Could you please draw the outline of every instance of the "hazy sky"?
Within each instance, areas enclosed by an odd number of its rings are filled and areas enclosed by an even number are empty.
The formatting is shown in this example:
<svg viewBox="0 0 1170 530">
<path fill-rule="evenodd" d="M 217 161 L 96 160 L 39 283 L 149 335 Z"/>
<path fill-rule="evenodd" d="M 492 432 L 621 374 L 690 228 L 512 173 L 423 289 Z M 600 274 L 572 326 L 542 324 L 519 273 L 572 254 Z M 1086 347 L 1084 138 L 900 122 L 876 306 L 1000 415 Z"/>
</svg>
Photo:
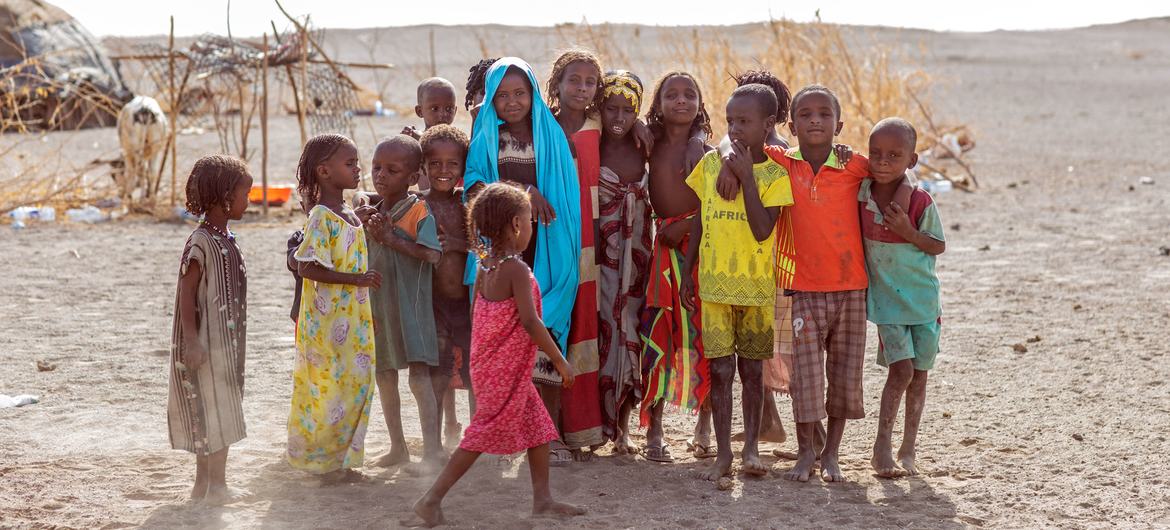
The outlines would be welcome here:
<svg viewBox="0 0 1170 530">
<path fill-rule="evenodd" d="M 479 0 L 282 0 L 282 4 L 294 15 L 310 14 L 316 26 L 329 28 L 445 24 L 501 23 L 519 25 L 550 25 L 562 22 L 612 22 L 669 25 L 741 23 L 783 17 L 801 21 L 811 20 L 819 8 L 823 20 L 836 23 L 914 27 L 939 30 L 984 31 L 999 29 L 1042 29 L 1075 27 L 1170 15 L 1170 2 L 1159 0 L 1114 0 L 1077 7 L 1059 3 L 1018 0 L 914 0 L 903 1 L 845 0 L 817 0 L 806 2 L 775 0 L 731 0 L 725 4 L 708 1 L 676 0 L 671 2 L 616 0 L 589 0 L 578 2 L 547 0 L 510 0 L 502 3 Z M 189 35 L 207 32 L 225 33 L 227 0 L 48 0 L 73 14 L 92 32 L 99 35 L 129 35 L 166 34 L 169 16 L 174 14 L 177 35 Z M 283 19 L 272 0 L 236 0 L 231 3 L 233 35 L 254 36 L 269 29 L 268 20 L 275 20 L 283 30 Z"/>
</svg>

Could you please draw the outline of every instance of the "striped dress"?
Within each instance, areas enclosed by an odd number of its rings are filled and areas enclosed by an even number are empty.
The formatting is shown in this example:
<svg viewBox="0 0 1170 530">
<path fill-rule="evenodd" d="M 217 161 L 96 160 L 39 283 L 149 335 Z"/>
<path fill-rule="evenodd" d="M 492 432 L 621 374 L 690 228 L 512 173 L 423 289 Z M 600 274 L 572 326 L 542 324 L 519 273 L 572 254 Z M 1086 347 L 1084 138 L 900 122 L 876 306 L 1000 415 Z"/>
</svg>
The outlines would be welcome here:
<svg viewBox="0 0 1170 530">
<path fill-rule="evenodd" d="M 186 340 L 181 322 L 183 316 L 177 292 L 174 312 L 168 405 L 168 427 L 172 447 L 201 455 L 215 453 L 246 437 L 242 401 L 244 378 L 246 324 L 246 270 L 240 250 L 234 238 L 226 238 L 201 225 L 188 237 L 180 265 L 180 277 L 185 273 L 192 262 L 198 262 L 201 272 L 196 300 L 198 335 L 196 339 L 208 352 L 207 361 L 194 371 L 190 371 L 179 361 L 183 358 Z"/>
</svg>

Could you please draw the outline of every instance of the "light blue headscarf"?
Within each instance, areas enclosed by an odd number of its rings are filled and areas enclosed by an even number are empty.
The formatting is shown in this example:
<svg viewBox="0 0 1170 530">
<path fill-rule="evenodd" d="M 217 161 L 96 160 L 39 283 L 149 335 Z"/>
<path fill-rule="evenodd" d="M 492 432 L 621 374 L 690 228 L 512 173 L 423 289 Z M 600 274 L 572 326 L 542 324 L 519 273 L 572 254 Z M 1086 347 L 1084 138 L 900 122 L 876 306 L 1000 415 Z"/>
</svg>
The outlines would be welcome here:
<svg viewBox="0 0 1170 530">
<path fill-rule="evenodd" d="M 579 259 L 581 251 L 581 226 L 580 193 L 576 165 L 565 134 L 541 96 L 538 83 L 530 65 L 517 57 L 505 57 L 496 61 L 487 71 L 484 98 L 473 128 L 464 177 L 464 189 L 469 190 L 477 183 L 491 184 L 498 181 L 499 129 L 504 122 L 499 118 L 492 103 L 496 90 L 509 67 L 517 67 L 527 75 L 532 88 L 531 118 L 537 173 L 537 188 L 554 210 L 557 218 L 547 226 L 539 223 L 535 234 L 536 244 L 533 272 L 540 287 L 544 323 L 551 330 L 561 349 L 565 353 L 569 326 L 579 280 Z M 464 283 L 474 285 L 478 262 L 473 252 L 469 257 Z"/>
</svg>

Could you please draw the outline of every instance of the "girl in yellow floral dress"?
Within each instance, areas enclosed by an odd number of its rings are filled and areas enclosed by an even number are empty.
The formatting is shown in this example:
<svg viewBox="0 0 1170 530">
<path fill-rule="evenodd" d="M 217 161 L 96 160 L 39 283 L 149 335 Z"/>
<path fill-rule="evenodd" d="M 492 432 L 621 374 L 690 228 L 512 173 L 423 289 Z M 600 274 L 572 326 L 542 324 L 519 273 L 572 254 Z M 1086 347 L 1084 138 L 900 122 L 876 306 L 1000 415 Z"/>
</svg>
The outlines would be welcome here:
<svg viewBox="0 0 1170 530">
<path fill-rule="evenodd" d="M 374 353 L 373 330 L 368 288 L 380 286 L 381 276 L 375 271 L 367 271 L 366 239 L 359 218 L 343 203 L 343 190 L 357 188 L 360 176 L 358 152 L 352 141 L 341 135 L 319 135 L 306 144 L 297 168 L 298 191 L 311 208 L 304 230 L 304 240 L 294 253 L 303 282 L 296 336 L 297 356 L 293 373 L 294 385 L 288 428 L 287 460 L 294 467 L 320 476 L 327 482 L 359 480 L 363 476 L 352 469 L 362 465 L 366 430 L 372 399 Z"/>
</svg>

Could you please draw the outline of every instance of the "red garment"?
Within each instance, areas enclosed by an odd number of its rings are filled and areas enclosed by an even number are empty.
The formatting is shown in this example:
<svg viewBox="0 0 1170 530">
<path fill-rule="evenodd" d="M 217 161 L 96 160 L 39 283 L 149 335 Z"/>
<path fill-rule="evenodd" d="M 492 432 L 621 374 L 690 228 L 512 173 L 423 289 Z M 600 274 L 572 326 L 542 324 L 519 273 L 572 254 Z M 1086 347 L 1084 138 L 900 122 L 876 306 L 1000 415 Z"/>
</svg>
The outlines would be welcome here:
<svg viewBox="0 0 1170 530">
<path fill-rule="evenodd" d="M 590 118 L 580 130 L 571 136 L 575 151 L 580 189 L 582 226 L 579 283 L 569 331 L 566 358 L 578 373 L 574 386 L 563 391 L 561 402 L 561 420 L 565 444 L 572 449 L 603 444 L 599 373 L 598 332 L 599 318 L 598 307 L 599 291 L 597 283 L 599 267 L 595 249 L 596 234 L 599 230 L 598 190 L 600 175 L 600 123 Z"/>
<path fill-rule="evenodd" d="M 521 323 L 514 298 L 492 302 L 476 292 L 470 363 L 471 377 L 476 399 L 476 411 L 463 435 L 460 448 L 469 451 L 497 454 L 513 454 L 559 439 L 557 431 L 532 380 L 532 371 L 536 362 L 536 346 Z M 530 285 L 538 314 L 541 309 L 540 287 L 530 272 Z"/>
</svg>

